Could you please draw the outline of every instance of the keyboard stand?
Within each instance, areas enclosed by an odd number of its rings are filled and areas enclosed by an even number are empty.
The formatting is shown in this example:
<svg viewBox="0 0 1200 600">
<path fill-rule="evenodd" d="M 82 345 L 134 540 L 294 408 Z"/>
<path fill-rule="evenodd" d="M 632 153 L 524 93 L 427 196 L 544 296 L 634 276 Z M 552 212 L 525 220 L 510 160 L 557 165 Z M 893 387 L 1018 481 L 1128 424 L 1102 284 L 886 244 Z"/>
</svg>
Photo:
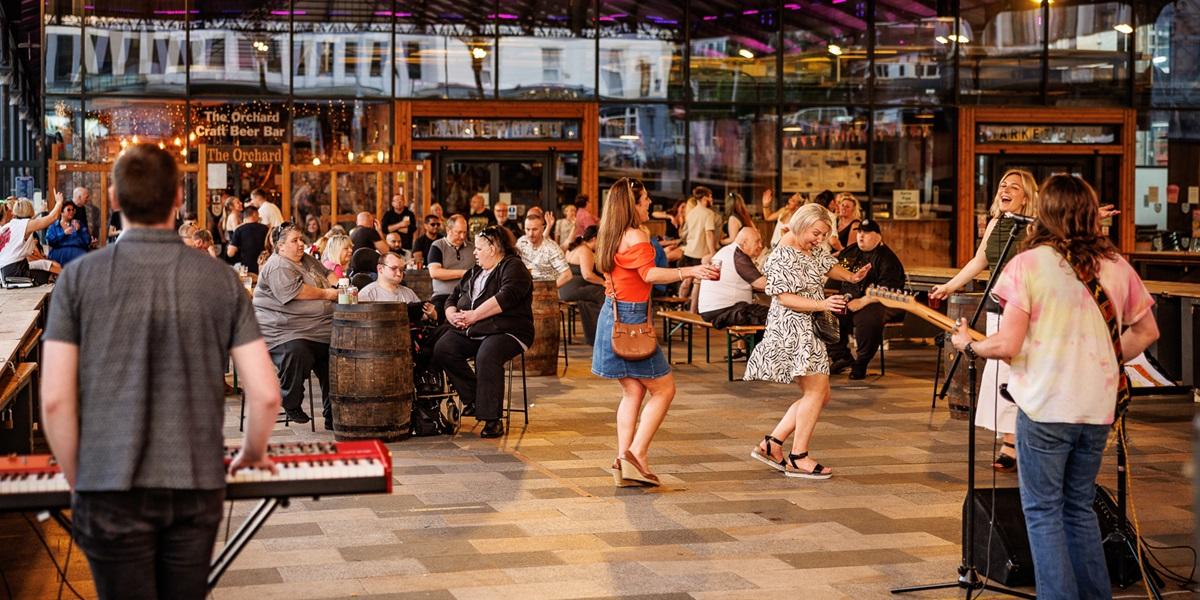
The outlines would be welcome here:
<svg viewBox="0 0 1200 600">
<path fill-rule="evenodd" d="M 264 524 L 271 514 L 280 506 L 287 506 L 290 501 L 286 498 L 268 498 L 261 500 L 232 537 L 227 540 L 222 550 L 212 564 L 207 579 L 207 586 L 210 590 L 216 587 L 221 577 L 251 539 Z"/>
</svg>

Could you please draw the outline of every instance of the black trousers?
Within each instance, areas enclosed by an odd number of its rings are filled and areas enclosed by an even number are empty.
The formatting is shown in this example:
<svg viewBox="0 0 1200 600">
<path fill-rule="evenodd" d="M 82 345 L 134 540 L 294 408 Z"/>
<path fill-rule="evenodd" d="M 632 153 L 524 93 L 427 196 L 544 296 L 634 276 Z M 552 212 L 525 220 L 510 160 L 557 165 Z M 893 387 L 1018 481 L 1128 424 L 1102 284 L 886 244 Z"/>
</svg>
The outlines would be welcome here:
<svg viewBox="0 0 1200 600">
<path fill-rule="evenodd" d="M 574 301 L 579 311 L 583 326 L 585 343 L 590 346 L 594 344 L 596 329 L 600 311 L 605 298 L 605 294 L 603 286 L 589 283 L 577 277 L 559 289 L 559 296 L 562 301 Z"/>
<path fill-rule="evenodd" d="M 847 359 L 853 360 L 852 372 L 865 373 L 869 364 L 877 352 L 883 340 L 884 325 L 903 317 L 903 311 L 888 308 L 878 303 L 871 303 L 860 310 L 838 316 L 841 328 L 841 339 L 835 344 L 828 345 L 827 350 L 832 362 Z M 855 336 L 858 356 L 854 357 L 847 346 L 850 334 Z"/>
<path fill-rule="evenodd" d="M 215 540 L 221 520 L 225 489 L 209 490 L 134 489 L 122 492 L 76 492 L 72 498 L 72 522 L 73 536 L 87 557 L 99 599 L 167 599 L 202 600 L 207 594 L 207 577 Z"/>
<path fill-rule="evenodd" d="M 501 418 L 505 381 L 504 364 L 523 351 L 521 344 L 511 336 L 506 334 L 489 335 L 482 339 L 472 339 L 459 330 L 446 332 L 437 342 L 434 351 L 434 365 L 444 369 L 465 406 L 474 405 L 476 419 L 482 421 L 495 420 Z M 471 369 L 467 359 L 474 359 L 475 369 Z"/>
<path fill-rule="evenodd" d="M 276 346 L 270 349 L 270 354 L 278 373 L 283 399 L 282 406 L 288 410 L 301 409 L 307 381 L 310 373 L 315 373 L 320 385 L 322 396 L 322 415 L 328 423 L 332 417 L 329 393 L 329 344 L 306 340 L 293 340 Z"/>
</svg>

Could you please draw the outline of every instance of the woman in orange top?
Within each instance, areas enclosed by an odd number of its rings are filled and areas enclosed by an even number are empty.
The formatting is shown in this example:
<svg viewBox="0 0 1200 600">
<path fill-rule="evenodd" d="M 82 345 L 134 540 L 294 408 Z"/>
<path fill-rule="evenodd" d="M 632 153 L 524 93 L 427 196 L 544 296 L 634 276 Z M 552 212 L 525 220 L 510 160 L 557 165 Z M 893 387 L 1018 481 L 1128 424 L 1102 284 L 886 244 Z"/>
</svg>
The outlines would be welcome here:
<svg viewBox="0 0 1200 600">
<path fill-rule="evenodd" d="M 656 486 L 661 482 L 647 467 L 649 444 L 665 417 L 675 393 L 675 383 L 668 364 L 660 349 L 647 359 L 632 361 L 617 356 L 611 347 L 615 309 L 622 323 L 635 324 L 645 323 L 649 316 L 649 303 L 652 285 L 678 282 L 690 277 L 716 279 L 720 273 L 710 265 L 700 265 L 675 269 L 654 267 L 654 251 L 647 234 L 638 227 L 649 218 L 650 198 L 640 181 L 623 177 L 611 187 L 603 209 L 597 238 L 596 265 L 606 277 L 607 297 L 600 312 L 593 351 L 592 373 L 601 377 L 620 380 L 623 395 L 617 412 L 618 458 L 613 462 L 614 480 L 618 486 L 640 483 Z M 650 398 L 642 409 L 647 390 Z"/>
</svg>

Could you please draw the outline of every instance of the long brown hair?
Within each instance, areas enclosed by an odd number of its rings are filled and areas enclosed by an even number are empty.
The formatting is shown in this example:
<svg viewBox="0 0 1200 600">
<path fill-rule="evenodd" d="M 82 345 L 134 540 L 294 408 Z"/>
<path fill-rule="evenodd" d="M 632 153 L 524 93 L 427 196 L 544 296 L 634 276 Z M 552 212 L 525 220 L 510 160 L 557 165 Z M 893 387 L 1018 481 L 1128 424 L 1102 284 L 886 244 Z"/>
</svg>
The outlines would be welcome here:
<svg viewBox="0 0 1200 600">
<path fill-rule="evenodd" d="M 735 216 L 742 222 L 742 226 L 754 226 L 753 220 L 745 204 L 743 197 L 738 192 L 728 192 L 726 202 L 726 222 L 730 217 Z"/>
<path fill-rule="evenodd" d="M 621 178 L 611 186 L 607 198 L 601 211 L 601 217 L 597 238 L 596 264 L 602 273 L 611 273 L 615 266 L 615 257 L 626 230 L 638 227 L 640 220 L 636 208 L 636 204 L 643 188 L 641 182 L 630 178 Z"/>
<path fill-rule="evenodd" d="M 1098 198 L 1093 188 L 1081 178 L 1071 175 L 1052 175 L 1042 184 L 1037 197 L 1038 220 L 1032 225 L 1029 234 L 1024 243 L 1024 248 L 1029 249 L 1044 245 L 1051 246 L 1064 256 L 1070 265 L 1086 279 L 1098 276 L 1101 261 L 1115 259 L 1118 253 L 1110 240 L 1101 233 Z"/>
</svg>

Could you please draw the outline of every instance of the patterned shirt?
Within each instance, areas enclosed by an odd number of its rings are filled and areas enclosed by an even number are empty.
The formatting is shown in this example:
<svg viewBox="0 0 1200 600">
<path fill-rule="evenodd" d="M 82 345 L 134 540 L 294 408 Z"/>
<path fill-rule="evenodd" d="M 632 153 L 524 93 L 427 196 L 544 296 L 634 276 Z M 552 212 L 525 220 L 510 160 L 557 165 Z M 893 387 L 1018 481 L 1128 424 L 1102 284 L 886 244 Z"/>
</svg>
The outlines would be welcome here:
<svg viewBox="0 0 1200 600">
<path fill-rule="evenodd" d="M 261 338 L 249 298 L 233 270 L 223 262 L 185 246 L 176 231 L 136 228 L 125 231 L 120 243 L 89 254 L 64 267 L 52 296 L 44 339 L 69 343 L 79 348 L 79 435 L 77 491 L 125 491 L 135 488 L 220 489 L 226 484 L 223 459 L 224 375 L 231 349 Z M 54 366 L 49 364 L 47 376 L 54 376 Z"/>
<path fill-rule="evenodd" d="M 545 238 L 540 245 L 534 246 L 528 236 L 522 236 L 517 242 L 517 248 L 521 255 L 523 261 L 530 272 L 534 280 L 556 280 L 561 273 L 569 271 L 570 267 L 561 248 L 553 242 Z"/>
</svg>

